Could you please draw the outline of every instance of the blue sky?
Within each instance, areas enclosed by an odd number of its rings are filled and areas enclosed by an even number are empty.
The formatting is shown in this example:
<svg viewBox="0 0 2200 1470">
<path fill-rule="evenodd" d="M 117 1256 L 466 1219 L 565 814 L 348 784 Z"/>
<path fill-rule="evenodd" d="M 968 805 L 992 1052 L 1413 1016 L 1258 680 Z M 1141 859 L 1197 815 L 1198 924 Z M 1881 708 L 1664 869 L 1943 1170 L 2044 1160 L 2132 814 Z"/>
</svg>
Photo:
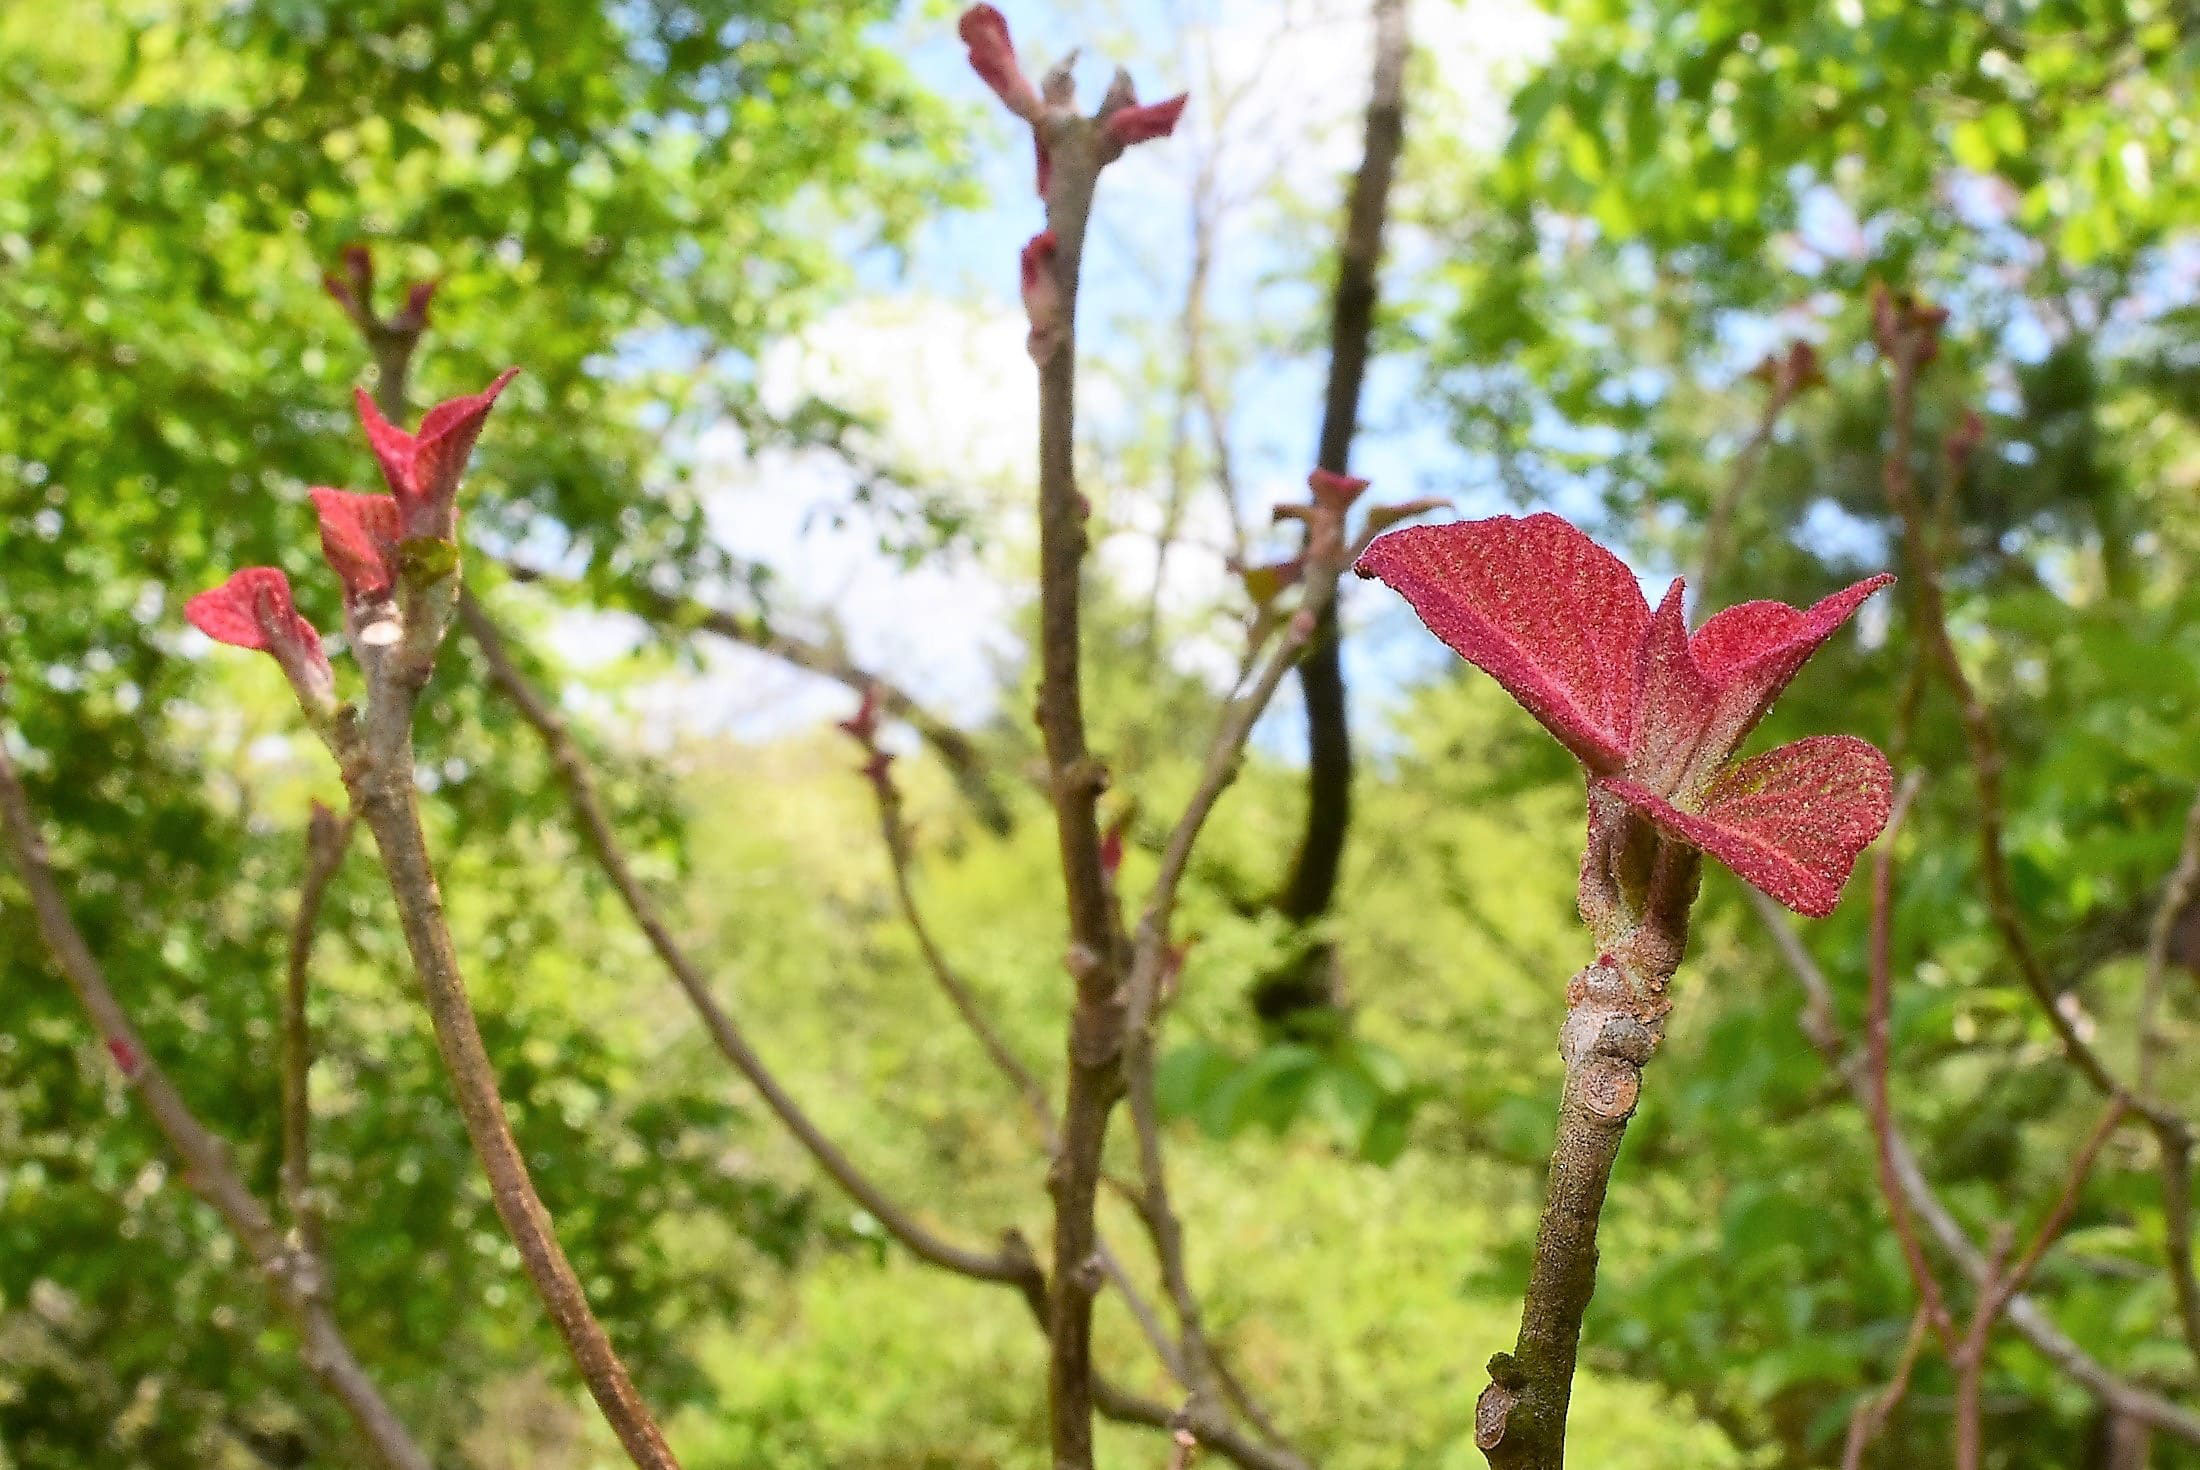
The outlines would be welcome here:
<svg viewBox="0 0 2200 1470">
<path fill-rule="evenodd" d="M 1178 137 L 1137 148 L 1104 176 L 1084 272 L 1080 310 L 1081 418 L 1094 454 L 1087 487 L 1119 530 L 1096 550 L 1101 571 L 1141 594 L 1148 585 L 1161 489 L 1131 471 L 1156 409 L 1154 383 L 1174 372 L 1166 338 L 1185 294 L 1196 172 L 1211 157 L 1219 224 L 1209 307 L 1217 335 L 1244 355 L 1223 386 L 1243 519 L 1263 525 L 1274 502 L 1299 498 L 1319 427 L 1328 293 L 1312 272 L 1329 246 L 1358 147 L 1368 84 L 1368 19 L 1361 0 L 1133 0 L 1127 5 L 1024 6 L 1004 5 L 1027 69 L 1035 74 L 1077 44 L 1082 97 L 1096 100 L 1116 62 L 1127 64 L 1147 100 L 1189 89 L 1193 100 Z M 852 297 L 802 339 L 767 355 L 761 377 L 789 398 L 820 390 L 878 416 L 887 451 L 1006 528 L 982 553 L 908 571 L 878 554 L 860 523 L 836 529 L 805 509 L 843 495 L 845 479 L 829 461 L 751 460 L 736 441 L 704 442 L 715 524 L 735 551 L 776 566 L 793 602 L 834 607 L 853 650 L 964 720 L 995 709 L 1001 669 L 1013 662 L 1015 613 L 1030 591 L 1028 531 L 1034 393 L 1016 287 L 1016 252 L 1040 225 L 1028 136 L 969 71 L 948 10 L 907 12 L 895 30 L 921 80 L 967 109 L 972 164 L 986 191 L 982 207 L 935 218 L 904 258 L 858 260 Z M 1551 24 L 1524 0 L 1419 0 L 1414 39 L 1425 49 L 1411 125 L 1497 142 L 1506 81 L 1547 43 Z M 1447 443 L 1410 362 L 1377 358 L 1370 376 L 1353 464 L 1387 498 L 1447 494 L 1468 514 L 1500 508 L 1495 487 Z M 702 673 L 652 691 L 644 704 L 685 724 L 765 735 L 843 712 L 845 693 L 730 649 Z M 1347 607 L 1363 714 L 1447 657 L 1378 589 L 1355 589 Z M 1197 545 L 1173 554 L 1165 605 L 1191 612 L 1228 593 L 1221 500 L 1212 488 L 1198 491 Z M 1407 229 L 1392 230 L 1390 287 L 1407 291 L 1432 249 Z M 1232 628 L 1177 644 L 1184 664 L 1219 668 L 1235 661 Z M 1262 743 L 1288 752 L 1298 717 L 1287 705 L 1271 716 Z M 575 652 L 609 651 L 622 640 L 611 625 L 574 637 Z"/>
</svg>

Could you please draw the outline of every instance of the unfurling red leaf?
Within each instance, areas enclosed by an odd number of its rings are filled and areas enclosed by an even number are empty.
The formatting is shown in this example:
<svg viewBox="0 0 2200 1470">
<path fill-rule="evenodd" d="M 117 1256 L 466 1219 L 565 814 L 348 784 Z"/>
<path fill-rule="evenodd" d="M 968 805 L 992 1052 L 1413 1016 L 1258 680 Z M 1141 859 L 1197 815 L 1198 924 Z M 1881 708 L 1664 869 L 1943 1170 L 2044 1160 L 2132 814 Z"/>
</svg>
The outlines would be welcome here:
<svg viewBox="0 0 2200 1470">
<path fill-rule="evenodd" d="M 1171 135 L 1188 102 L 1188 94 L 1180 94 L 1175 97 L 1152 104 L 1122 106 L 1109 113 L 1104 125 L 1109 137 L 1119 146 L 1126 147 Z"/>
<path fill-rule="evenodd" d="M 958 33 L 968 49 L 969 65 L 1013 113 L 1029 122 L 1038 123 L 1046 110 L 1038 92 L 1021 70 L 1005 17 L 991 4 L 978 4 L 965 12 L 958 23 Z"/>
<path fill-rule="evenodd" d="M 271 654 L 280 665 L 307 713 L 318 719 L 333 713 L 335 705 L 334 678 L 315 628 L 296 611 L 287 579 L 278 568 L 256 567 L 239 570 L 222 585 L 192 597 L 183 605 L 186 618 L 199 630 L 219 642 Z"/>
<path fill-rule="evenodd" d="M 1625 759 L 1631 734 L 1639 649 L 1650 611 L 1632 572 L 1617 558 L 1556 515 L 1541 513 L 1524 518 L 1504 517 L 1398 530 L 1376 540 L 1356 564 L 1360 574 L 1381 580 L 1405 597 L 1428 628 L 1463 657 L 1489 673 L 1591 769 L 1617 771 Z"/>
<path fill-rule="evenodd" d="M 456 494 L 468 459 L 494 402 L 520 369 L 508 368 L 483 392 L 451 399 L 427 411 L 416 434 L 409 434 L 389 423 L 363 389 L 355 393 L 359 415 L 372 449 L 395 498 L 405 539 L 456 539 Z"/>
<path fill-rule="evenodd" d="M 1811 656 L 1846 623 L 1866 599 L 1895 580 L 1890 574 L 1879 574 L 1837 591 L 1803 611 L 1778 602 L 1758 601 L 1727 608 L 1706 621 L 1689 640 L 1690 653 L 1717 691 L 1705 747 L 1719 752 L 1713 761 L 1723 761 L 1750 733 Z"/>
<path fill-rule="evenodd" d="M 1334 511 L 1341 515 L 1368 489 L 1371 482 L 1366 479 L 1337 473 L 1324 469 L 1316 469 L 1310 474 L 1308 484 L 1317 505 Z"/>
<path fill-rule="evenodd" d="M 1067 335 L 1063 296 L 1056 261 L 1058 246 L 1054 231 L 1048 230 L 1035 235 L 1022 249 L 1020 260 L 1020 288 L 1030 327 L 1026 346 L 1034 362 L 1044 364 L 1063 345 Z"/>
<path fill-rule="evenodd" d="M 397 544 L 402 539 L 398 506 L 392 496 L 363 494 L 318 486 L 308 492 L 317 512 L 324 559 L 342 582 L 349 597 L 367 597 L 388 591 L 394 583 Z"/>
<path fill-rule="evenodd" d="M 881 699 L 876 685 L 867 683 L 864 688 L 858 710 L 847 719 L 838 723 L 838 728 L 867 749 L 874 747 L 882 721 Z"/>
<path fill-rule="evenodd" d="M 226 582 L 186 600 L 183 611 L 188 622 L 215 641 L 255 651 L 274 651 L 278 644 L 293 640 L 319 653 L 319 636 L 311 624 L 296 612 L 286 575 L 277 568 L 253 567 L 235 572 Z"/>
<path fill-rule="evenodd" d="M 1678 579 L 1652 615 L 1625 565 L 1558 517 L 1545 514 L 1411 529 L 1381 536 L 1361 558 L 1358 569 L 1397 589 L 1444 642 L 1493 676 L 1580 758 L 1591 772 L 1592 856 L 1584 865 L 1585 913 L 1592 880 L 1613 867 L 1598 843 L 1634 841 L 1635 824 L 1615 821 L 1623 801 L 1649 817 L 1664 834 L 1710 853 L 1771 896 L 1814 917 L 1831 911 L 1860 851 L 1886 822 L 1892 783 L 1885 758 L 1866 742 L 1845 736 L 1805 740 L 1735 767 L 1734 752 L 1799 669 L 1890 576 L 1869 577 L 1802 611 L 1777 602 L 1753 602 L 1720 613 L 1690 636 Z"/>
<path fill-rule="evenodd" d="M 1672 835 L 1718 858 L 1737 874 L 1783 904 L 1813 918 L 1831 913 L 1860 853 L 1885 827 L 1891 808 L 1893 781 L 1887 760 L 1872 744 L 1849 735 L 1813 737 L 1775 748 L 1715 777 L 1698 812 L 1684 811 L 1638 783 L 1618 777 L 1601 783 Z"/>
</svg>

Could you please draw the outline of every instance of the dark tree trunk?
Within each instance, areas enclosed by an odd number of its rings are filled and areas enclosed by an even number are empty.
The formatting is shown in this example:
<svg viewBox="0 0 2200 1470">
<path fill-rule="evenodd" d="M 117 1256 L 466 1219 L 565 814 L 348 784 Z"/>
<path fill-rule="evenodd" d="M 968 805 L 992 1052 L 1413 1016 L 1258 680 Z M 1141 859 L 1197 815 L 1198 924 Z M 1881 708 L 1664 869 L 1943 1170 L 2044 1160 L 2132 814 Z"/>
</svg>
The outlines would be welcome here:
<svg viewBox="0 0 2200 1470">
<path fill-rule="evenodd" d="M 1346 473 L 1370 351 L 1387 206 L 1403 138 L 1405 65 L 1410 46 L 1407 0 L 1373 0 L 1373 82 L 1365 123 L 1362 161 L 1352 184 L 1340 244 L 1331 326 L 1330 365 L 1317 458 L 1319 468 Z M 1335 896 L 1350 822 L 1352 765 L 1348 699 L 1334 602 L 1321 620 L 1298 671 L 1308 719 L 1309 760 L 1307 817 L 1290 876 L 1276 902 L 1278 910 L 1302 928 L 1326 914 Z M 1295 1030 L 1303 1012 L 1328 1010 L 1341 1001 L 1329 945 L 1311 940 L 1280 970 L 1261 980 L 1254 1001 L 1264 1020 Z"/>
</svg>

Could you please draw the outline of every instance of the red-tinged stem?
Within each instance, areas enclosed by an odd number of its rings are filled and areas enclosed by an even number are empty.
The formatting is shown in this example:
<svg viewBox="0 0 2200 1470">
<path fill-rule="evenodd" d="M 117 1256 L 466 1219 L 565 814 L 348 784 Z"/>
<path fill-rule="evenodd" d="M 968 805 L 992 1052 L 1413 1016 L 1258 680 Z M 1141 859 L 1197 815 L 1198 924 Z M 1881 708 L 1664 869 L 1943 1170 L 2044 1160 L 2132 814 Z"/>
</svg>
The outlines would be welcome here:
<svg viewBox="0 0 2200 1470">
<path fill-rule="evenodd" d="M 1844 1446 L 1841 1470 L 1862 1470 L 1864 1455 L 1884 1430 L 1907 1393 L 1916 1365 L 1931 1334 L 1928 1317 L 1922 1307 L 1913 1317 L 1892 1378 L 1884 1390 L 1860 1404 L 1851 1418 Z"/>
<path fill-rule="evenodd" d="M 407 541 L 401 550 L 399 597 L 403 620 L 399 643 L 365 652 L 371 693 L 363 721 L 347 711 L 327 733 L 356 812 L 373 834 L 438 1043 L 470 1141 L 490 1183 L 492 1199 L 529 1277 L 599 1408 L 632 1461 L 643 1470 L 677 1470 L 677 1461 L 600 1322 L 558 1240 L 510 1126 L 448 926 L 421 821 L 416 785 L 412 728 L 417 705 L 460 599 L 456 548 L 446 543 Z"/>
<path fill-rule="evenodd" d="M 1115 916 L 1102 863 L 1096 804 L 1106 776 L 1088 748 L 1081 687 L 1081 585 L 1088 507 L 1077 489 L 1074 464 L 1076 308 L 1083 245 L 1102 156 L 1100 127 L 1089 120 L 1063 114 L 1044 125 L 1052 166 L 1047 204 L 1064 331 L 1039 366 L 1040 689 L 1038 705 L 1069 917 L 1069 966 L 1075 986 L 1067 1049 L 1068 1073 L 1058 1153 L 1048 1177 L 1055 1210 L 1049 1329 L 1049 1420 L 1054 1470 L 1093 1470 L 1091 1310 L 1105 1272 L 1094 1216 L 1109 1116 L 1122 1091 L 1121 961 Z"/>
<path fill-rule="evenodd" d="M 1890 1093 L 1892 961 L 1893 844 L 1918 785 L 1914 775 L 1903 782 L 1874 857 L 1869 952 L 1869 983 L 1865 1037 L 1865 1063 L 1870 1081 L 1869 1115 L 1876 1143 L 1875 1156 L 1880 1187 L 1925 1319 L 1952 1358 L 1957 1344 L 1954 1324 L 1938 1281 L 1924 1253 L 1904 1195 L 1897 1183 L 1894 1149 L 1895 1133 Z"/>
<path fill-rule="evenodd" d="M 644 1470 L 676 1470 L 678 1464 L 613 1345 L 588 1304 L 582 1285 L 563 1251 L 510 1126 L 447 923 L 421 824 L 414 779 L 410 697 L 375 710 L 364 736 L 369 764 L 346 773 L 356 809 L 373 834 L 461 1115 L 491 1188 L 493 1202 L 538 1293 L 593 1397 L 633 1463 Z"/>
<path fill-rule="evenodd" d="M 1882 469 L 1883 492 L 1900 525 L 1920 638 L 1957 705 L 1978 796 L 1974 812 L 1989 910 L 1993 923 L 2025 986 L 2055 1034 L 2067 1059 L 2103 1097 L 2125 1096 L 2162 1138 L 2192 1141 L 2189 1123 L 2161 1102 L 2132 1094 L 2077 1028 L 2032 941 L 2016 894 L 2005 847 L 2002 778 L 2006 762 L 1993 718 L 1964 669 L 1948 627 L 1945 592 L 1927 518 L 1912 481 L 1917 387 L 1928 353 L 1928 339 L 1915 331 L 1900 336 L 1890 356 L 1890 437 Z"/>
</svg>

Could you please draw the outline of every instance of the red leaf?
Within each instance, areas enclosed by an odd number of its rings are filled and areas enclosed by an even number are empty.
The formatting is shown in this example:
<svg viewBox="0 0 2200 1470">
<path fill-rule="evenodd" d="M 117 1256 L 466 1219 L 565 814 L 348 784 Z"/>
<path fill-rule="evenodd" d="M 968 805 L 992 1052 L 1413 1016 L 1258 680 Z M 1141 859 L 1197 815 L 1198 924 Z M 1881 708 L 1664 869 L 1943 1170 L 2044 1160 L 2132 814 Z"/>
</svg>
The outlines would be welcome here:
<svg viewBox="0 0 2200 1470">
<path fill-rule="evenodd" d="M 364 596 L 386 591 L 394 584 L 395 549 L 400 538 L 399 510 L 392 496 L 361 494 L 318 486 L 308 492 L 317 512 L 324 558 L 352 596 Z"/>
<path fill-rule="evenodd" d="M 840 729 L 867 748 L 873 746 L 881 723 L 881 702 L 876 684 L 865 684 L 858 710 L 846 720 L 837 722 Z"/>
<path fill-rule="evenodd" d="M 277 641 L 294 640 L 314 656 L 320 656 L 319 636 L 310 623 L 296 613 L 287 577 L 277 568 L 257 567 L 238 570 L 224 584 L 191 597 L 184 605 L 185 618 L 210 638 L 232 646 L 259 651 L 274 651 Z"/>
<path fill-rule="evenodd" d="M 413 494 L 415 441 L 413 436 L 389 423 L 365 389 L 355 389 L 355 405 L 372 450 L 391 490 L 402 502 Z"/>
<path fill-rule="evenodd" d="M 429 325 L 431 303 L 440 285 L 439 279 L 412 283 L 408 288 L 404 307 L 391 324 L 400 330 L 415 333 L 422 331 Z"/>
<path fill-rule="evenodd" d="M 1893 782 L 1887 759 L 1868 742 L 1849 736 L 1820 736 L 1782 746 L 1725 771 L 1712 782 L 1698 811 L 1683 810 L 1631 779 L 1605 779 L 1600 784 L 1650 817 L 1663 831 L 1720 859 L 1736 874 L 1790 908 L 1813 918 L 1831 913 L 1859 855 L 1883 829 L 1890 813 Z"/>
<path fill-rule="evenodd" d="M 414 469 L 416 488 L 425 505 L 435 511 L 439 528 L 434 532 L 447 538 L 455 528 L 451 509 L 468 460 L 495 400 L 521 369 L 510 366 L 482 392 L 451 399 L 430 409 L 423 418 L 418 436 Z"/>
<path fill-rule="evenodd" d="M 1625 767 L 1627 777 L 1651 790 L 1688 801 L 1691 776 L 1698 783 L 1709 775 L 1697 759 L 1718 692 L 1692 652 L 1684 614 L 1685 582 L 1676 579 L 1654 613 L 1644 638 L 1639 669 L 1639 698 L 1633 724 L 1633 739 Z M 1708 763 L 1711 770 L 1725 758 L 1729 749 L 1721 747 Z"/>
<path fill-rule="evenodd" d="M 1057 266 L 1058 240 L 1053 230 L 1045 230 L 1031 238 L 1020 252 L 1020 287 L 1029 325 L 1027 348 L 1034 361 L 1044 364 L 1066 339 L 1068 327 Z"/>
<path fill-rule="evenodd" d="M 965 12 L 958 23 L 958 33 L 967 46 L 969 64 L 1014 114 L 1035 123 L 1044 117 L 1044 103 L 1020 68 L 1005 17 L 991 4 L 978 4 Z"/>
<path fill-rule="evenodd" d="M 1555 514 L 1540 513 L 1403 529 L 1379 537 L 1357 562 L 1359 574 L 1379 579 L 1404 596 L 1431 631 L 1470 662 L 1486 671 L 1592 769 L 1613 772 L 1624 763 L 1630 742 L 1639 676 L 1637 657 L 1651 613 L 1634 576 L 1620 560 Z"/>
<path fill-rule="evenodd" d="M 1323 469 L 1316 469 L 1310 474 L 1308 482 L 1316 503 L 1342 514 L 1362 494 L 1369 488 L 1371 482 L 1367 479 L 1340 474 Z"/>
<path fill-rule="evenodd" d="M 1156 103 L 1121 107 L 1109 114 L 1104 125 L 1109 136 L 1118 144 L 1125 147 L 1171 135 L 1188 101 L 1188 93 Z"/>
<path fill-rule="evenodd" d="M 423 416 L 418 434 L 409 434 L 387 422 L 364 390 L 354 391 L 359 413 L 370 443 L 398 504 L 404 536 L 449 539 L 456 533 L 455 496 L 467 462 L 492 405 L 520 369 L 508 368 L 482 392 L 450 399 L 432 408 Z"/>
<path fill-rule="evenodd" d="M 1739 745 L 1809 658 L 1841 628 L 1865 600 L 1895 578 L 1880 573 L 1820 600 L 1806 611 L 1771 601 L 1748 602 L 1724 610 L 1707 620 L 1690 641 L 1690 651 L 1718 692 L 1705 743 L 1722 760 Z"/>
<path fill-rule="evenodd" d="M 128 1041 L 120 1037 L 108 1037 L 104 1043 L 111 1058 L 126 1079 L 135 1078 L 141 1063 L 136 1051 Z"/>
</svg>

